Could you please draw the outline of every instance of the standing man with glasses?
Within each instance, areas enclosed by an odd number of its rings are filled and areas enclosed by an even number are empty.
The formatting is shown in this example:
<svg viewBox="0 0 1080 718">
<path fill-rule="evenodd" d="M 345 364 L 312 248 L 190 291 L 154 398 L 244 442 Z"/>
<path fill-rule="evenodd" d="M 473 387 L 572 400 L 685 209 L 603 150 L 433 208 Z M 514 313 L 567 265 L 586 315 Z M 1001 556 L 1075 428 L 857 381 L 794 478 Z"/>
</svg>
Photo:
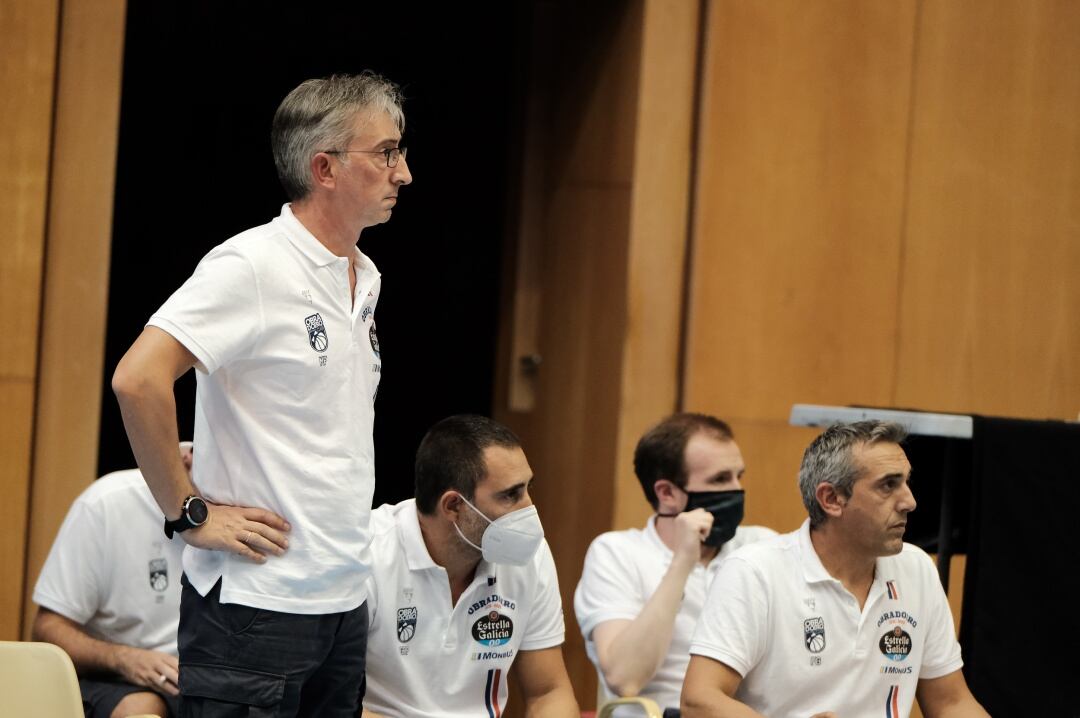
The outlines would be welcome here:
<svg viewBox="0 0 1080 718">
<path fill-rule="evenodd" d="M 381 368 L 374 314 L 380 288 L 380 272 L 356 246 L 363 229 L 389 220 L 401 187 L 412 181 L 401 140 L 404 121 L 399 87 L 381 77 L 369 72 L 304 81 L 284 99 L 274 116 L 271 138 L 277 172 L 290 201 L 272 222 L 243 232 L 210 251 L 182 287 L 158 310 L 118 366 L 112 379 L 133 451 L 163 515 L 166 536 L 178 532 L 186 542 L 179 636 L 181 712 L 186 716 L 356 716 L 363 696 L 370 509 L 374 483 L 373 429 L 374 404 Z M 189 478 L 177 456 L 174 381 L 194 366 L 197 379 L 194 475 Z"/>
</svg>

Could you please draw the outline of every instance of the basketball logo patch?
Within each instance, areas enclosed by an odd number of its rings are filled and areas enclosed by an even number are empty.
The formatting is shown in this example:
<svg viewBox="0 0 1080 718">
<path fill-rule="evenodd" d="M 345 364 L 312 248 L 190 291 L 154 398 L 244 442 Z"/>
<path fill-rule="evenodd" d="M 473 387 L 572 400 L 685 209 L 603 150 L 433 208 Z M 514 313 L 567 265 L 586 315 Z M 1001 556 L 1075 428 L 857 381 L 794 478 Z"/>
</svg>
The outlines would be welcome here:
<svg viewBox="0 0 1080 718">
<path fill-rule="evenodd" d="M 397 609 L 397 634 L 400 642 L 404 643 L 409 641 L 414 636 L 418 614 L 416 606 Z"/>
<path fill-rule="evenodd" d="M 167 561 L 163 558 L 158 558 L 149 560 L 149 580 L 151 588 L 155 591 L 162 592 L 166 590 L 169 584 L 168 576 Z"/>
<path fill-rule="evenodd" d="M 815 617 L 804 620 L 804 643 L 808 651 L 815 654 L 824 650 L 826 644 L 824 622 L 822 617 Z"/>
<path fill-rule="evenodd" d="M 323 319 L 319 313 L 317 313 L 305 318 L 305 323 L 309 338 L 309 344 L 313 350 L 320 353 L 326 351 L 328 344 L 328 340 L 326 328 Z"/>
</svg>

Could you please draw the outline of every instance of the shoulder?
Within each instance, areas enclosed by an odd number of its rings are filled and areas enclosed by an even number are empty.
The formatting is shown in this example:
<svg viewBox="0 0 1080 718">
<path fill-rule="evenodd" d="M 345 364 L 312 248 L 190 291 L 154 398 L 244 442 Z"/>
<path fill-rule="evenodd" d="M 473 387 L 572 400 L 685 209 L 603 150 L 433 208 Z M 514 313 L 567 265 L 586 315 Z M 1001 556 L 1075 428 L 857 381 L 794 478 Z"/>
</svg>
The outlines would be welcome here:
<svg viewBox="0 0 1080 718">
<path fill-rule="evenodd" d="M 603 551 L 622 551 L 640 549 L 645 545 L 645 533 L 639 529 L 629 529 L 627 530 L 611 531 L 601 534 L 594 539 L 590 546 L 590 550 L 595 549 Z"/>
<path fill-rule="evenodd" d="M 733 550 L 737 549 L 743 546 L 779 536 L 777 532 L 768 527 L 752 525 L 753 526 L 741 526 L 737 527 L 735 535 L 729 543 Z"/>
<path fill-rule="evenodd" d="M 740 537 L 738 533 L 732 541 L 731 552 L 725 551 L 721 556 L 725 563 L 738 562 L 753 568 L 759 572 L 767 573 L 777 567 L 785 565 L 789 559 L 797 558 L 798 542 L 797 532 L 786 534 L 778 534 L 770 529 L 762 527 L 746 527 L 757 531 L 749 532 L 742 543 L 736 544 Z"/>
<path fill-rule="evenodd" d="M 107 505 L 118 502 L 140 502 L 149 497 L 152 502 L 152 496 L 139 469 L 128 469 L 110 473 L 98 479 L 85 489 L 76 500 L 76 504 L 95 509 Z"/>
<path fill-rule="evenodd" d="M 393 538 L 396 533 L 396 528 L 409 507 L 415 505 L 413 498 L 394 504 L 384 503 L 370 512 L 370 528 L 372 540 L 386 541 L 388 537 Z"/>
</svg>

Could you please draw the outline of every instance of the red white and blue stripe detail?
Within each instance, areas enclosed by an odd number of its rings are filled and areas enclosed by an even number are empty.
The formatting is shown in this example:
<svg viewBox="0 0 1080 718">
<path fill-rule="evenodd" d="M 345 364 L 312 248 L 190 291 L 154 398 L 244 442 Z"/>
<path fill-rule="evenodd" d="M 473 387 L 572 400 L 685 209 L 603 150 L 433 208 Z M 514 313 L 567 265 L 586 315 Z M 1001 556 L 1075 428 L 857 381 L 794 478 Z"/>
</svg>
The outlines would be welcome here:
<svg viewBox="0 0 1080 718">
<path fill-rule="evenodd" d="M 894 685 L 890 687 L 885 709 L 885 714 L 886 718 L 900 718 L 899 705 L 899 697 L 900 685 Z"/>
<path fill-rule="evenodd" d="M 485 706 L 487 710 L 488 718 L 500 718 L 502 709 L 499 703 L 500 682 L 502 669 L 490 669 L 487 675 L 487 682 L 485 692 Z"/>
<path fill-rule="evenodd" d="M 885 582 L 886 584 L 889 598 L 895 600 L 899 600 L 899 594 L 896 585 L 895 581 L 890 580 Z"/>
</svg>

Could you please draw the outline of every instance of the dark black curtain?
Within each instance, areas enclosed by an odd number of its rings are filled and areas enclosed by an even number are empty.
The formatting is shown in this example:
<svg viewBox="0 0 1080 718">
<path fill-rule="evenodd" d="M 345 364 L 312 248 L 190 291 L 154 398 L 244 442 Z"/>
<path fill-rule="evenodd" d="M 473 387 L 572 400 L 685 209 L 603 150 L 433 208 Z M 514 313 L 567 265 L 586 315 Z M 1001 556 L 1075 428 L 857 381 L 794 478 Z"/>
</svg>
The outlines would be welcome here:
<svg viewBox="0 0 1080 718">
<path fill-rule="evenodd" d="M 269 146 L 270 121 L 278 102 L 303 79 L 371 68 L 402 85 L 406 93 L 406 142 L 415 183 L 403 190 L 391 223 L 364 231 L 359 247 L 378 264 L 384 279 L 377 314 L 384 369 L 376 408 L 377 504 L 411 496 L 413 453 L 426 428 L 443 416 L 463 412 L 491 412 L 501 247 L 508 222 L 508 180 L 516 155 L 516 114 L 524 59 L 520 7 L 515 3 L 290 3 L 129 0 L 125 50 L 99 465 L 100 473 L 134 465 L 109 381 L 114 366 L 156 308 L 183 282 L 206 251 L 238 232 L 276 217 L 285 198 L 276 178 Z M 191 372 L 176 387 L 181 438 L 191 437 L 195 382 Z"/>
<path fill-rule="evenodd" d="M 1080 425 L 1054 421 L 1028 421 L 975 416 L 971 518 L 960 637 L 965 659 L 965 674 L 972 691 L 994 718 L 1074 718 L 1080 714 L 1069 687 L 1073 673 L 1072 649 L 1080 635 L 1080 610 L 1071 604 L 1080 592 L 1080 551 L 1076 542 L 1077 510 L 1080 505 Z"/>
</svg>

